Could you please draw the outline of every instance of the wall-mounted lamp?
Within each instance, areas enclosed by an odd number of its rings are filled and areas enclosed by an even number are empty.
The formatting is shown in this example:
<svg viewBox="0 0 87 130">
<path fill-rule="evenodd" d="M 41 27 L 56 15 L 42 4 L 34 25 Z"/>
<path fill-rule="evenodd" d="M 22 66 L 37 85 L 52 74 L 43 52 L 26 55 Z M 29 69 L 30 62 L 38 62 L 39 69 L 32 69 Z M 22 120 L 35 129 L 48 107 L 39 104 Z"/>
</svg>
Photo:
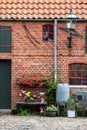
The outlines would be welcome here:
<svg viewBox="0 0 87 130">
<path fill-rule="evenodd" d="M 70 13 L 66 16 L 67 22 L 67 29 L 69 29 L 69 32 L 70 36 L 68 37 L 69 45 L 68 43 L 68 48 L 72 48 L 72 39 L 73 31 L 75 30 L 76 18 L 76 17 L 73 13 L 72 9 L 70 9 Z"/>
</svg>

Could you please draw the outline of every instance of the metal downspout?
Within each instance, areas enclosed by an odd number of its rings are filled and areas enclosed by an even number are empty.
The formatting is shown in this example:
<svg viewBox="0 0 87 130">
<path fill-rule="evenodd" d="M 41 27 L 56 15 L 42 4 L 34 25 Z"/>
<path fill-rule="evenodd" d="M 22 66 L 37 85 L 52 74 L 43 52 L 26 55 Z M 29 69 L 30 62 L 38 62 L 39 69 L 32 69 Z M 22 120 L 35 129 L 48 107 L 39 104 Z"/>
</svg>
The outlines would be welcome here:
<svg viewBox="0 0 87 130">
<path fill-rule="evenodd" d="M 56 83 L 57 79 L 57 19 L 54 19 L 54 80 Z"/>
</svg>

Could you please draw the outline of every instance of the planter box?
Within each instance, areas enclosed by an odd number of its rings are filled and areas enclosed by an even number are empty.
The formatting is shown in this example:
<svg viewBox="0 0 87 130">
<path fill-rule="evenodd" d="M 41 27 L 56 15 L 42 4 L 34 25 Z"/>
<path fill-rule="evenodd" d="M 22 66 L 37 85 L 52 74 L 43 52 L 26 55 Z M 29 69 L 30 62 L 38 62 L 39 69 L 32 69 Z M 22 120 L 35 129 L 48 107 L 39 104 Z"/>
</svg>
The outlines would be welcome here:
<svg viewBox="0 0 87 130">
<path fill-rule="evenodd" d="M 75 117 L 75 110 L 67 110 L 67 117 Z"/>
</svg>

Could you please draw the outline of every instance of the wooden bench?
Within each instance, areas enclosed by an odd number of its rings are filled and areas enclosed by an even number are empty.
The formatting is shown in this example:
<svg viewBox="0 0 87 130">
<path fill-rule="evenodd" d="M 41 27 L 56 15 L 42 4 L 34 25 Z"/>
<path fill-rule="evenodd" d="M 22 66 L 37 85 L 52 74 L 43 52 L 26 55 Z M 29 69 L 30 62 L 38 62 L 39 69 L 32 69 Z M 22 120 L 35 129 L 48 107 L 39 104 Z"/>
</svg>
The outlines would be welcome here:
<svg viewBox="0 0 87 130">
<path fill-rule="evenodd" d="M 18 114 L 20 109 L 21 108 L 25 106 L 38 106 L 40 110 L 40 112 L 40 114 L 42 110 L 44 113 L 45 108 L 47 104 L 47 102 L 16 102 Z M 41 108 L 42 109 L 40 109 L 40 108 Z"/>
</svg>

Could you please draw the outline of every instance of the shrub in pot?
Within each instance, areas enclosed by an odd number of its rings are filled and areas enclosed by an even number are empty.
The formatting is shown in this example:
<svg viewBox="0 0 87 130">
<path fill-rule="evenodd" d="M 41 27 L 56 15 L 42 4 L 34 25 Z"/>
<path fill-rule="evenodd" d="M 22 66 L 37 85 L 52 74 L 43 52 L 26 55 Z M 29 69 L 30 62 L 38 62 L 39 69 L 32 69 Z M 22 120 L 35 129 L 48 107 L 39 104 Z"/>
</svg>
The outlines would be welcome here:
<svg viewBox="0 0 87 130">
<path fill-rule="evenodd" d="M 73 98 L 69 98 L 67 102 L 67 116 L 70 117 L 75 117 L 75 100 Z"/>
<path fill-rule="evenodd" d="M 54 117 L 58 115 L 59 109 L 58 107 L 52 104 L 52 105 L 47 106 L 46 109 L 46 116 Z"/>
</svg>

